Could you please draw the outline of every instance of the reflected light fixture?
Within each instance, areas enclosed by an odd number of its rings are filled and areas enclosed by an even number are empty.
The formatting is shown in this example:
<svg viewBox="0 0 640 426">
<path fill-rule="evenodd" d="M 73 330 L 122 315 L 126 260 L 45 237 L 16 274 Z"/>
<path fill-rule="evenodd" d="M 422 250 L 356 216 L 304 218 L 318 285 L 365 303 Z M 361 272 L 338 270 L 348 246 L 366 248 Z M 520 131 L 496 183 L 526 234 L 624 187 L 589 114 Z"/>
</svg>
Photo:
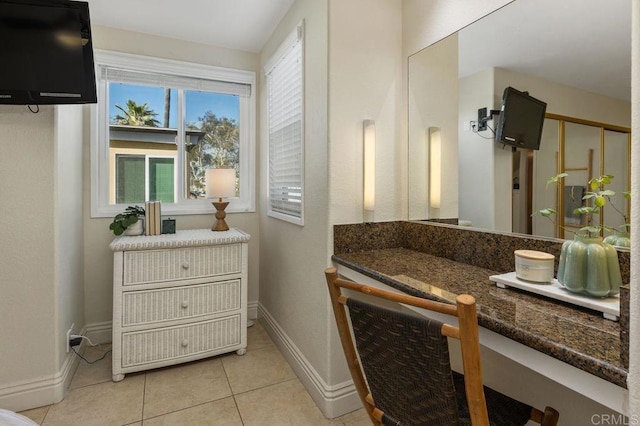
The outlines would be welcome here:
<svg viewBox="0 0 640 426">
<path fill-rule="evenodd" d="M 428 130 L 429 154 L 429 182 L 430 206 L 435 209 L 439 209 L 441 205 L 441 183 L 442 152 L 441 129 L 438 127 L 429 127 Z"/>
<path fill-rule="evenodd" d="M 215 169 L 206 169 L 206 194 L 207 198 L 218 198 L 218 201 L 213 201 L 212 204 L 217 209 L 215 216 L 217 220 L 211 229 L 213 231 L 225 231 L 230 229 L 225 221 L 226 214 L 225 209 L 230 202 L 221 200 L 223 197 L 228 198 L 236 196 L 235 185 L 235 169 L 231 168 L 219 168 Z"/>
<path fill-rule="evenodd" d="M 375 121 L 371 120 L 363 120 L 364 164 L 364 210 L 369 211 L 373 211 L 375 207 L 375 140 L 376 136 L 375 131 Z"/>
</svg>

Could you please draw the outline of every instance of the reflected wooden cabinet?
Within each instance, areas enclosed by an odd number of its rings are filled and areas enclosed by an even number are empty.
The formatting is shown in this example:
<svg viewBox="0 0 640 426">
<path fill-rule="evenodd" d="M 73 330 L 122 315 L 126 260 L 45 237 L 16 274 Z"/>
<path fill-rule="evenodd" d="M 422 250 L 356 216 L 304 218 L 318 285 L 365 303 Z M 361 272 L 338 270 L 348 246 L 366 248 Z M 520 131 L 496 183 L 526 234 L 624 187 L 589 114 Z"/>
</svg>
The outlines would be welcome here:
<svg viewBox="0 0 640 426">
<path fill-rule="evenodd" d="M 568 231 L 576 230 L 585 225 L 582 216 L 573 213 L 574 209 L 582 205 L 582 196 L 590 190 L 588 183 L 590 179 L 607 174 L 614 176 L 611 184 L 606 187 L 617 193 L 611 200 L 615 206 L 607 204 L 598 218 L 600 224 L 615 228 L 625 223 L 624 216 L 629 217 L 630 203 L 622 194 L 630 189 L 630 172 L 631 128 L 590 121 L 554 114 L 547 114 L 543 130 L 541 149 L 535 152 L 532 176 L 532 198 L 533 211 L 552 206 L 557 212 L 555 224 L 543 217 L 535 216 L 531 219 L 533 234 L 563 238 L 571 238 Z M 545 184 L 549 178 L 560 173 L 569 174 L 555 189 Z"/>
<path fill-rule="evenodd" d="M 116 238 L 110 246 L 114 253 L 113 332 L 112 376 L 114 381 L 122 380 L 127 373 L 181 363 L 233 351 L 242 356 L 246 351 L 247 296 L 248 234 L 236 229 L 223 232 L 207 230 L 179 231 L 175 234 Z"/>
</svg>

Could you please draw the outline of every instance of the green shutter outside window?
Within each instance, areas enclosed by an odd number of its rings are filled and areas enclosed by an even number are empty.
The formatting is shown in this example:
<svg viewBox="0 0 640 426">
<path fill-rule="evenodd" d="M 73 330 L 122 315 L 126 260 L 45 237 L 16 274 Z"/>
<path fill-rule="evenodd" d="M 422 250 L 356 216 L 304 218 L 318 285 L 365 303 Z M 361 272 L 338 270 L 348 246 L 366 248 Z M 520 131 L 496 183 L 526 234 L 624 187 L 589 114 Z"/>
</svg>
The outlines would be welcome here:
<svg viewBox="0 0 640 426">
<path fill-rule="evenodd" d="M 149 158 L 149 195 L 150 201 L 174 202 L 174 162 L 173 158 Z"/>
<path fill-rule="evenodd" d="M 141 203 L 145 201 L 145 160 L 144 156 L 121 155 L 116 155 L 116 203 Z"/>
</svg>

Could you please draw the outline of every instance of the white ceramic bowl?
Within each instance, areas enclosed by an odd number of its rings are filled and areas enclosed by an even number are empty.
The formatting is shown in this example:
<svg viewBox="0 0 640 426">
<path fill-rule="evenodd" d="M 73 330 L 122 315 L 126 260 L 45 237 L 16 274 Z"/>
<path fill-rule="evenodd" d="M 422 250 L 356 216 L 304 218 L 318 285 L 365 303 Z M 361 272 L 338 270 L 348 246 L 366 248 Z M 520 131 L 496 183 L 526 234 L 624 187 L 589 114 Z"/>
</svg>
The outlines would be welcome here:
<svg viewBox="0 0 640 426">
<path fill-rule="evenodd" d="M 553 282 L 554 266 L 554 255 L 549 253 L 531 250 L 515 250 L 515 267 L 516 277 L 523 280 L 540 283 L 548 283 Z"/>
</svg>

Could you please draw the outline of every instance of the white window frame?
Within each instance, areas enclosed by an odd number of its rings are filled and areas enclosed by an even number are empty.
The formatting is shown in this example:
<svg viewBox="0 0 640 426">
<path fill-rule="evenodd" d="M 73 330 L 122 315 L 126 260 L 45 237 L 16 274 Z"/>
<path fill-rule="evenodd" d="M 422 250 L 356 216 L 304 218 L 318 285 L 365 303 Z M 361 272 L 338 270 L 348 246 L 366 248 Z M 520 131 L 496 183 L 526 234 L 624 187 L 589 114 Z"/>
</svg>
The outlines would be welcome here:
<svg viewBox="0 0 640 426">
<path fill-rule="evenodd" d="M 267 84 L 267 121 L 266 123 L 268 140 L 267 155 L 267 215 L 271 217 L 292 223 L 300 226 L 304 226 L 305 184 L 305 154 L 304 156 L 305 135 L 305 65 L 304 20 L 299 23 L 276 50 L 266 63 L 264 68 Z M 272 205 L 271 192 L 271 162 L 269 157 L 271 149 L 270 127 L 269 92 L 269 75 L 298 46 L 300 47 L 300 64 L 301 102 L 300 106 L 301 122 L 300 158 L 300 214 L 299 216 L 274 210 Z"/>
<path fill-rule="evenodd" d="M 100 70 L 102 66 L 114 67 L 127 70 L 245 84 L 250 85 L 250 97 L 240 99 L 239 123 L 240 127 L 240 197 L 228 199 L 229 205 L 226 209 L 226 213 L 255 212 L 255 122 L 256 118 L 255 73 L 251 71 L 231 69 L 205 65 L 109 51 L 96 50 L 93 55 L 97 71 L 98 103 L 90 106 L 91 148 L 91 218 L 111 217 L 123 211 L 127 205 L 123 204 L 109 204 L 109 113 L 108 82 L 100 78 Z M 184 195 L 186 186 L 184 168 L 184 122 L 178 121 L 178 153 L 176 159 L 176 203 L 163 203 L 162 210 L 165 215 L 200 214 L 212 214 L 211 199 L 187 199 Z M 178 103 L 178 116 L 182 117 L 183 102 L 181 98 Z"/>
</svg>

